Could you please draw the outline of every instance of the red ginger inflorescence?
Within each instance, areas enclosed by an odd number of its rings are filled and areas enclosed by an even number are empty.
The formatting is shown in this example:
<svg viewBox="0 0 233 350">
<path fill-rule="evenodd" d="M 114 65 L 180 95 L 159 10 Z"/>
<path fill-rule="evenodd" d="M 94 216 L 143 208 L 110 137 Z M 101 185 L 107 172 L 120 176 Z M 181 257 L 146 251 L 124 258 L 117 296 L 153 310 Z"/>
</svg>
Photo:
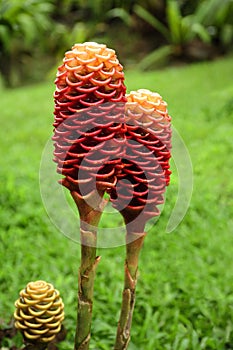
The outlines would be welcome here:
<svg viewBox="0 0 233 350">
<path fill-rule="evenodd" d="M 120 166 L 120 152 L 122 140 L 122 125 L 124 117 L 125 90 L 123 68 L 116 56 L 115 51 L 102 44 L 88 42 L 74 45 L 71 51 L 66 52 L 63 63 L 58 69 L 56 81 L 56 90 L 54 96 L 55 102 L 54 141 L 55 149 L 54 154 L 58 172 L 65 176 L 69 183 L 82 197 L 90 196 L 96 187 L 102 191 L 116 184 L 116 175 Z"/>
<path fill-rule="evenodd" d="M 145 89 L 138 89 L 140 90 L 130 92 L 127 96 L 127 102 L 125 106 L 126 142 L 122 170 L 118 177 L 119 181 L 116 187 L 110 190 L 113 206 L 124 214 L 129 221 L 129 212 L 132 220 L 143 210 L 143 216 L 145 220 L 153 216 L 159 215 L 158 205 L 164 203 L 163 195 L 165 191 L 165 187 L 169 184 L 171 172 L 169 168 L 169 160 L 171 156 L 171 118 L 168 114 L 166 103 L 159 94 Z M 141 222 L 135 222 L 136 226 Z M 126 210 L 121 211 L 124 207 Z M 143 221 L 141 216 L 140 221 Z"/>
<path fill-rule="evenodd" d="M 133 213 L 132 217 L 136 216 L 143 210 L 146 219 L 159 214 L 157 206 L 163 202 L 163 195 L 170 179 L 169 163 L 171 146 L 171 119 L 167 111 L 167 105 L 159 94 L 143 89 L 129 93 L 126 99 L 123 69 L 116 56 L 114 51 L 101 44 L 93 43 L 75 44 L 72 49 L 65 54 L 64 62 L 58 69 L 56 81 L 55 102 L 54 141 L 55 149 L 54 154 L 58 172 L 65 176 L 66 182 L 61 182 L 74 190 L 83 198 L 87 198 L 96 190 L 107 191 L 110 195 L 114 207 L 123 213 L 124 208 Z"/>
</svg>

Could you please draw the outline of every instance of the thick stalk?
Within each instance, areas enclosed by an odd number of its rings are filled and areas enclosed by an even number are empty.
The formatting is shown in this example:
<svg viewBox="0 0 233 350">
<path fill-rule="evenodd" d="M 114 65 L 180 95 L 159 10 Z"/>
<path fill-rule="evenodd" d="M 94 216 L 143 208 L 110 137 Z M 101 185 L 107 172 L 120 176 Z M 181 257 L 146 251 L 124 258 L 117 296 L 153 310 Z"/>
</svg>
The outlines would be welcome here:
<svg viewBox="0 0 233 350">
<path fill-rule="evenodd" d="M 91 334 L 91 329 L 92 311 L 93 303 L 94 281 L 96 269 L 97 265 L 101 258 L 96 256 L 96 231 L 86 231 L 81 228 L 81 241 L 85 243 L 81 245 L 81 262 L 79 272 L 78 297 L 77 325 L 76 329 L 75 342 L 75 350 L 85 350 L 89 349 L 89 345 Z"/>
<path fill-rule="evenodd" d="M 99 199 L 94 209 L 90 206 L 75 192 L 71 191 L 73 198 L 77 205 L 80 216 L 80 229 L 81 251 L 81 261 L 78 276 L 79 281 L 78 286 L 78 298 L 77 321 L 74 350 L 88 350 L 91 336 L 91 329 L 92 311 L 93 303 L 94 283 L 96 268 L 100 260 L 100 256 L 96 256 L 97 236 L 97 227 L 102 214 L 103 208 L 106 203 L 100 195 Z"/>
<path fill-rule="evenodd" d="M 144 240 L 145 234 L 135 234 L 128 232 L 127 233 L 126 256 L 125 265 L 124 288 L 122 296 L 122 301 L 120 317 L 118 324 L 116 339 L 115 343 L 114 350 L 127 350 L 130 339 L 130 333 L 135 302 L 135 297 L 137 280 L 138 270 L 138 264 L 139 256 Z"/>
</svg>

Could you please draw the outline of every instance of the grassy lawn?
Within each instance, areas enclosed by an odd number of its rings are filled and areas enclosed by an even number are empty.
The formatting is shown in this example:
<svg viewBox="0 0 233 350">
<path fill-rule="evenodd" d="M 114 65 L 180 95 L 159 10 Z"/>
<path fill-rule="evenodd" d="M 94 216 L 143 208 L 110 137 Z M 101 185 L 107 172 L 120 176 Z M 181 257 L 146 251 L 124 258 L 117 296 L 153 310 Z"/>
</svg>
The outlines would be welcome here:
<svg viewBox="0 0 233 350">
<path fill-rule="evenodd" d="M 166 234 L 166 226 L 177 197 L 178 177 L 174 164 L 171 184 L 168 189 L 165 207 L 158 223 L 148 232 L 140 259 L 140 268 L 130 350 L 218 350 L 233 349 L 233 183 L 232 179 L 233 159 L 233 56 L 218 61 L 143 73 L 132 71 L 126 72 L 126 84 L 129 90 L 147 88 L 159 92 L 168 103 L 174 126 L 184 140 L 192 159 L 194 178 L 193 194 L 189 210 L 180 225 L 172 233 Z M 54 284 L 60 291 L 64 301 L 66 314 L 65 323 L 68 333 L 66 340 L 59 344 L 59 349 L 72 349 L 76 318 L 77 271 L 80 257 L 79 245 L 64 236 L 49 219 L 42 203 L 39 184 L 39 174 L 41 154 L 52 132 L 53 112 L 53 82 L 9 91 L 1 90 L 1 113 L 0 146 L 1 152 L 0 181 L 0 323 L 9 321 L 14 310 L 14 302 L 18 297 L 18 292 L 31 280 L 43 279 Z M 123 277 L 124 247 L 98 249 L 102 259 L 97 269 L 91 350 L 109 350 L 114 342 L 116 326 L 119 314 Z M 7 339 L 3 345 L 7 347 L 10 343 Z M 108 225 L 108 218 L 105 214 L 104 219 Z"/>
</svg>

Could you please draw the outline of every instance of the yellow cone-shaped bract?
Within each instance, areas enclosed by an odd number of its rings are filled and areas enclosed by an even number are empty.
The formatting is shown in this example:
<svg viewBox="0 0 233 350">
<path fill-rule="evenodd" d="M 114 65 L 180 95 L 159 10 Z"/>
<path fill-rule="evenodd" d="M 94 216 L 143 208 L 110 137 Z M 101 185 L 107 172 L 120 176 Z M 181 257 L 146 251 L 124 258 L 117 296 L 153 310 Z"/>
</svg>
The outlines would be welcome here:
<svg viewBox="0 0 233 350">
<path fill-rule="evenodd" d="M 30 343 L 44 342 L 45 343 L 52 341 L 60 330 L 62 322 L 64 318 L 64 306 L 59 291 L 54 288 L 53 285 L 44 281 L 35 281 L 27 284 L 26 288 L 20 291 L 20 297 L 15 303 L 16 309 L 14 313 L 15 323 L 15 327 L 21 331 L 26 341 Z"/>
</svg>

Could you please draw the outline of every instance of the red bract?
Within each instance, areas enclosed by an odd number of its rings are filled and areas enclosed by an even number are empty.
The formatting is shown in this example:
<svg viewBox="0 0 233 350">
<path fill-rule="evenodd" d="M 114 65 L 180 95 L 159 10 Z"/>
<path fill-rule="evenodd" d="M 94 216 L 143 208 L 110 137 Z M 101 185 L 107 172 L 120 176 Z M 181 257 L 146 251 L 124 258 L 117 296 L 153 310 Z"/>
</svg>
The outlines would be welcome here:
<svg viewBox="0 0 233 350">
<path fill-rule="evenodd" d="M 167 111 L 167 105 L 162 99 L 160 95 L 144 89 L 131 92 L 127 97 L 127 102 L 125 108 L 126 137 L 125 154 L 122 160 L 122 170 L 118 177 L 118 183 L 110 192 L 113 205 L 116 209 L 122 212 L 123 216 L 127 216 L 127 220 L 131 221 L 142 212 L 145 220 L 151 217 L 159 214 L 158 205 L 164 203 L 163 195 L 165 191 L 165 187 L 169 184 L 170 179 L 169 160 L 171 156 L 170 152 L 171 148 L 171 127 L 170 123 L 171 119 Z"/>
<path fill-rule="evenodd" d="M 108 48 L 103 44 L 87 43 L 74 45 L 71 51 L 66 52 L 63 63 L 58 69 L 56 81 L 56 90 L 54 96 L 55 101 L 54 142 L 55 149 L 54 154 L 58 172 L 64 175 L 66 179 L 82 197 L 89 196 L 96 188 L 105 190 L 115 184 L 120 161 L 122 126 L 124 119 L 124 102 L 126 101 L 123 69 L 116 56 L 115 51 Z"/>
</svg>

